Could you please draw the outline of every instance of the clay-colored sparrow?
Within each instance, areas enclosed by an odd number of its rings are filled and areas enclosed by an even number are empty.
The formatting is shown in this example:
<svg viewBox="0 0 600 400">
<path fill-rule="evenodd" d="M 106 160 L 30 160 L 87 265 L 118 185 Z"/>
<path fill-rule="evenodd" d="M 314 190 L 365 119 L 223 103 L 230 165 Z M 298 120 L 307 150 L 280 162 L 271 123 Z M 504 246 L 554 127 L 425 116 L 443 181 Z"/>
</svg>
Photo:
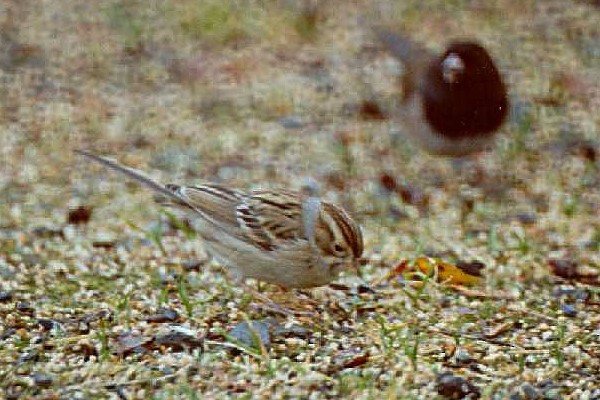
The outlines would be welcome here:
<svg viewBox="0 0 600 400">
<path fill-rule="evenodd" d="M 163 185 L 147 177 L 137 170 L 123 166 L 109 159 L 84 151 L 75 151 L 84 156 L 132 178 L 164 196 L 167 200 L 164 204 L 184 210 L 199 220 L 199 235 L 204 241 L 207 252 L 227 268 L 236 282 L 242 283 L 247 277 L 289 288 L 306 288 L 324 285 L 332 281 L 344 267 L 356 267 L 363 250 L 363 242 L 360 227 L 342 208 L 334 204 L 296 192 L 284 190 L 254 190 L 246 192 L 211 183 L 203 183 L 197 186 Z"/>
</svg>

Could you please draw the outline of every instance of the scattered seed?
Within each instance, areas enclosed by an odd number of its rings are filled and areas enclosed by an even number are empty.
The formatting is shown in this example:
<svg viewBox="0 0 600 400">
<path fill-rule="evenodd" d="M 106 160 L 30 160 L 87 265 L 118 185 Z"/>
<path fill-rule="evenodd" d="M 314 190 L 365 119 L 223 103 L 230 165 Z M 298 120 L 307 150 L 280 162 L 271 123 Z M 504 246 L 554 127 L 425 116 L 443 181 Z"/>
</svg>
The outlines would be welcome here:
<svg viewBox="0 0 600 400">
<path fill-rule="evenodd" d="M 77 206 L 68 210 L 67 219 L 67 223 L 72 225 L 87 224 L 90 220 L 92 213 L 92 208 L 84 206 Z"/>
<path fill-rule="evenodd" d="M 368 100 L 364 100 L 361 104 L 358 112 L 361 119 L 369 121 L 372 120 L 379 121 L 387 119 L 387 117 L 379 105 L 376 101 Z"/>
</svg>

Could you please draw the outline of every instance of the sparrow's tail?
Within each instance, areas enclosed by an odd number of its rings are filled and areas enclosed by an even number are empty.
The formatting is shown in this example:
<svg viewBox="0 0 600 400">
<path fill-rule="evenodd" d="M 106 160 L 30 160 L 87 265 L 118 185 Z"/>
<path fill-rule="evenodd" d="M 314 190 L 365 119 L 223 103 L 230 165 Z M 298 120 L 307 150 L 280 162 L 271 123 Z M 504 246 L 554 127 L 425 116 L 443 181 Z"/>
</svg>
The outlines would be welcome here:
<svg viewBox="0 0 600 400">
<path fill-rule="evenodd" d="M 179 195 L 177 191 L 178 187 L 173 187 L 169 185 L 163 185 L 148 177 L 140 171 L 122 165 L 114 161 L 104 157 L 96 155 L 86 150 L 75 150 L 75 153 L 82 155 L 111 169 L 121 173 L 135 180 L 143 185 L 168 198 L 173 200 L 174 203 L 186 206 L 192 209 L 196 209 L 191 204 Z"/>
</svg>

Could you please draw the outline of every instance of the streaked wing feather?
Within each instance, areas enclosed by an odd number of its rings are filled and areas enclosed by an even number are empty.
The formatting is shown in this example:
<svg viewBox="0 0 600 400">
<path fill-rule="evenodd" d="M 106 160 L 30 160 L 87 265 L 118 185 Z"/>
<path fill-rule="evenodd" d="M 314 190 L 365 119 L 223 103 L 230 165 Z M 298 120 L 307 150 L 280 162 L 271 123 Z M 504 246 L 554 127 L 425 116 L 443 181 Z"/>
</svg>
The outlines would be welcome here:
<svg viewBox="0 0 600 400">
<path fill-rule="evenodd" d="M 207 220 L 217 226 L 222 228 L 226 231 L 235 236 L 243 236 L 243 232 L 240 227 L 236 213 L 236 206 L 245 199 L 246 194 L 241 191 L 224 187 L 219 185 L 207 183 L 199 186 L 180 186 L 177 193 L 189 204 Z"/>
<path fill-rule="evenodd" d="M 258 190 L 251 193 L 237 208 L 236 212 L 239 225 L 246 235 L 261 248 L 265 250 L 275 250 L 278 246 L 297 241 L 305 238 L 300 199 L 298 193 L 264 190 Z"/>
</svg>

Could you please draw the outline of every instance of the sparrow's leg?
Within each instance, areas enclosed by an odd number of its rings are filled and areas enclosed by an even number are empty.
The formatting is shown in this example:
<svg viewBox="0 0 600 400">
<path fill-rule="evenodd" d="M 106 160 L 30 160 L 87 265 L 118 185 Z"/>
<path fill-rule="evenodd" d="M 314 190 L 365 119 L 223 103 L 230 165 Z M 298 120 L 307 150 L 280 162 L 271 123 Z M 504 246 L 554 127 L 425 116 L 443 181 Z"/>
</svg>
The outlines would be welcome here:
<svg viewBox="0 0 600 400">
<path fill-rule="evenodd" d="M 292 316 L 301 317 L 299 316 L 311 317 L 315 317 L 315 312 L 304 310 L 289 308 L 279 304 L 268 296 L 247 284 L 242 280 L 234 279 L 234 285 L 242 287 L 245 292 L 251 295 L 254 299 L 259 300 L 262 304 L 259 306 L 267 310 L 287 317 Z M 287 292 L 287 289 L 283 288 L 282 289 Z"/>
</svg>

